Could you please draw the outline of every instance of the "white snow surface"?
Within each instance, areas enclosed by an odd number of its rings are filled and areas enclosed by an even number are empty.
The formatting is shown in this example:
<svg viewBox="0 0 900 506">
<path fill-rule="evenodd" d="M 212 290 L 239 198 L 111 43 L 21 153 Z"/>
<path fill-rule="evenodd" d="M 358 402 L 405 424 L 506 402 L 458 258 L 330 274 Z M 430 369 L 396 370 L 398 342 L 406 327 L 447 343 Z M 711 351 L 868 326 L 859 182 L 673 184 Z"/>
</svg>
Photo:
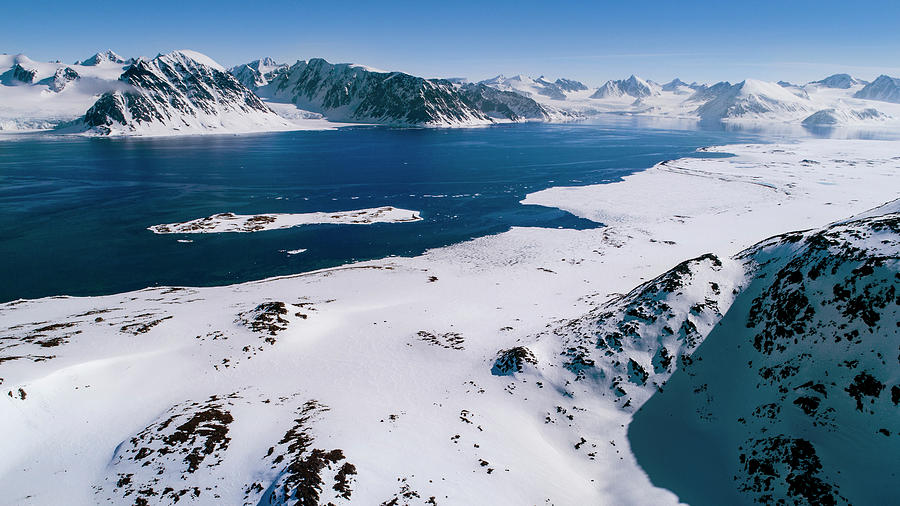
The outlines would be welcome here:
<svg viewBox="0 0 900 506">
<path fill-rule="evenodd" d="M 300 441 L 331 459 L 322 469 L 322 501 L 347 503 L 334 489 L 344 462 L 356 467 L 349 480 L 353 503 L 378 504 L 405 495 L 409 504 L 423 504 L 432 496 L 441 504 L 677 504 L 675 494 L 653 486 L 632 455 L 626 433 L 632 414 L 605 391 L 570 387 L 574 374 L 560 366 L 559 343 L 546 329 L 595 309 L 688 258 L 712 252 L 734 273 L 731 256 L 761 239 L 792 230 L 813 228 L 865 211 L 897 197 L 900 142 L 807 140 L 796 143 L 716 147 L 711 151 L 735 153 L 737 157 L 670 161 L 611 184 L 545 190 L 528 196 L 524 203 L 562 208 L 609 226 L 590 230 L 522 228 L 434 250 L 414 258 L 392 258 L 230 286 L 203 288 L 158 287 L 103 297 L 53 297 L 0 304 L 2 398 L 0 412 L 0 489 L 6 502 L 18 504 L 95 504 L 107 500 L 134 502 L 139 489 L 153 488 L 150 504 L 166 504 L 183 489 L 179 504 L 255 504 L 286 477 L 280 470 L 295 457 L 289 443 Z M 528 345 L 539 366 L 501 377 L 490 373 L 499 350 Z"/>
<path fill-rule="evenodd" d="M 228 212 L 218 214 L 208 217 L 177 223 L 154 225 L 147 228 L 157 234 L 189 233 L 254 232 L 288 228 L 311 224 L 350 224 L 365 225 L 377 223 L 399 223 L 423 220 L 418 212 L 387 206 L 383 207 L 346 211 L 285 214 L 279 213 L 248 215 L 239 215 Z"/>
<path fill-rule="evenodd" d="M 168 54 L 172 57 L 181 57 L 186 58 L 223 72 L 227 71 L 223 66 L 210 57 L 202 53 L 196 51 L 185 49 L 181 49 Z"/>
</svg>

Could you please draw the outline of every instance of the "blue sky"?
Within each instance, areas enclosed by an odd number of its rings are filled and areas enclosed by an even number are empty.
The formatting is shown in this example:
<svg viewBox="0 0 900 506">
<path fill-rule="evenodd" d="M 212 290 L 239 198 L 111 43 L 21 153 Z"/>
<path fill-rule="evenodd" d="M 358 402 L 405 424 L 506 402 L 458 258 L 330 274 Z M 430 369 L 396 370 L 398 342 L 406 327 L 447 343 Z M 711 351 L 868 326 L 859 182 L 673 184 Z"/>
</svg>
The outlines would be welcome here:
<svg viewBox="0 0 900 506">
<path fill-rule="evenodd" d="M 326 2 L 222 0 L 218 2 L 164 1 L 134 3 L 105 1 L 77 2 L 10 0 L 0 20 L 0 52 L 27 54 L 34 59 L 73 61 L 108 47 L 125 56 L 154 56 L 160 52 L 186 48 L 202 51 L 228 67 L 267 55 L 286 62 L 320 56 L 334 62 L 349 61 L 426 76 L 486 78 L 500 73 L 572 77 L 594 85 L 633 73 L 662 82 L 675 77 L 697 81 L 740 80 L 746 77 L 804 82 L 842 71 L 869 79 L 883 73 L 900 75 L 900 1 L 767 0 L 734 2 L 606 1 L 441 1 Z"/>
</svg>

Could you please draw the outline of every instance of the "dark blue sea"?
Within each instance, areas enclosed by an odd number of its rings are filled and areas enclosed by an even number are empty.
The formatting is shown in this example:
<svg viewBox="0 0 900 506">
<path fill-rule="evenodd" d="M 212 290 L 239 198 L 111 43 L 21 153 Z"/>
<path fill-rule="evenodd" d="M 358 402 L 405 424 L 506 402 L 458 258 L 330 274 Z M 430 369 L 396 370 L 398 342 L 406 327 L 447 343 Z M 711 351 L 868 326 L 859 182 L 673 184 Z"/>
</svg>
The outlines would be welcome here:
<svg viewBox="0 0 900 506">
<path fill-rule="evenodd" d="M 472 129 L 400 129 L 360 127 L 323 131 L 146 139 L 62 138 L 22 135 L 0 142 L 0 301 L 56 295 L 108 294 L 158 285 L 220 285 L 311 270 L 393 255 L 414 255 L 433 248 L 504 231 L 514 226 L 583 228 L 599 226 L 559 210 L 518 204 L 525 195 L 551 186 L 606 183 L 664 160 L 695 155 L 700 146 L 760 140 L 760 134 L 691 127 L 659 127 L 626 117 L 588 124 L 525 124 Z M 189 220 L 227 211 L 243 214 L 352 210 L 387 205 L 422 211 L 423 222 L 363 226 L 317 225 L 252 233 L 156 235 L 146 229 L 151 225 Z M 303 254 L 288 255 L 284 250 L 307 249 Z"/>
</svg>

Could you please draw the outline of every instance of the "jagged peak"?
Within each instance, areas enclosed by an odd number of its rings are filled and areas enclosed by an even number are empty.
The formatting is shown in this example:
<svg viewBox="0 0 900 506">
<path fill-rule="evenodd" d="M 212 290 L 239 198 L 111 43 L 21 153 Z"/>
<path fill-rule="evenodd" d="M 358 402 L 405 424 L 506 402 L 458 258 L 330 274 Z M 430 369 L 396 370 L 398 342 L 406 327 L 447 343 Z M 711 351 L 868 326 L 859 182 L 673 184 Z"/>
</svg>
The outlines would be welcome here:
<svg viewBox="0 0 900 506">
<path fill-rule="evenodd" d="M 107 50 L 96 53 L 87 59 L 81 62 L 80 65 L 89 66 L 94 66 L 106 63 L 110 63 L 121 64 L 126 63 L 126 60 L 111 49 L 107 49 Z M 79 64 L 77 61 L 76 64 Z"/>
<path fill-rule="evenodd" d="M 264 57 L 254 61 L 259 66 L 277 66 L 281 65 L 272 58 L 270 57 Z"/>
</svg>

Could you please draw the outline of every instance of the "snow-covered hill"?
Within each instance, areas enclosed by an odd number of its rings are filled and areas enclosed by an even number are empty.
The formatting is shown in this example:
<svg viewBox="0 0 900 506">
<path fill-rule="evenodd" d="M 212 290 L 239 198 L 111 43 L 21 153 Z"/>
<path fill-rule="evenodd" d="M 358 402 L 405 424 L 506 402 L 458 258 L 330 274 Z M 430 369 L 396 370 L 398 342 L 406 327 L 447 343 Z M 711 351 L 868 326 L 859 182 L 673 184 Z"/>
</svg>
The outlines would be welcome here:
<svg viewBox="0 0 900 506">
<path fill-rule="evenodd" d="M 251 91 L 242 85 L 220 65 L 208 57 L 194 51 L 180 50 L 148 60 L 143 58 L 130 65 L 120 77 L 121 89 L 103 94 L 86 112 L 83 122 L 89 132 L 103 135 L 138 134 L 200 133 L 214 131 L 260 131 L 292 128 L 290 122 L 278 116 Z"/>
<path fill-rule="evenodd" d="M 731 304 L 746 275 L 742 266 L 730 259 L 720 259 L 711 253 L 681 263 L 671 270 L 635 288 L 624 295 L 614 297 L 586 315 L 567 321 L 550 331 L 556 342 L 559 363 L 544 364 L 540 369 L 546 374 L 548 367 L 560 366 L 573 374 L 576 379 L 605 396 L 622 409 L 631 412 L 662 388 L 674 371 L 690 363 L 692 354 Z"/>
<path fill-rule="evenodd" d="M 810 126 L 857 125 L 871 125 L 891 119 L 891 117 L 872 108 L 858 110 L 846 109 L 840 110 L 832 108 L 818 111 L 803 120 L 803 125 Z"/>
<path fill-rule="evenodd" d="M 636 415 L 630 433 L 637 456 L 656 484 L 670 488 L 690 504 L 888 504 L 896 497 L 896 457 L 900 452 L 900 419 L 896 416 L 900 394 L 898 282 L 900 276 L 900 206 L 897 201 L 859 219 L 842 222 L 816 231 L 792 233 L 767 240 L 735 257 L 744 263 L 750 276 L 729 311 L 660 393 L 652 398 Z"/>
</svg>

